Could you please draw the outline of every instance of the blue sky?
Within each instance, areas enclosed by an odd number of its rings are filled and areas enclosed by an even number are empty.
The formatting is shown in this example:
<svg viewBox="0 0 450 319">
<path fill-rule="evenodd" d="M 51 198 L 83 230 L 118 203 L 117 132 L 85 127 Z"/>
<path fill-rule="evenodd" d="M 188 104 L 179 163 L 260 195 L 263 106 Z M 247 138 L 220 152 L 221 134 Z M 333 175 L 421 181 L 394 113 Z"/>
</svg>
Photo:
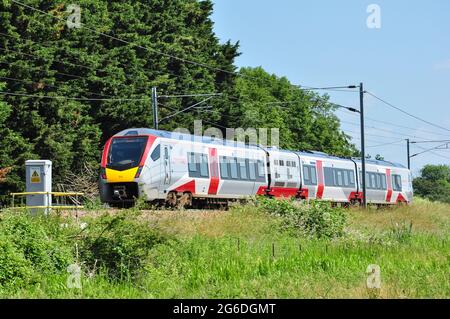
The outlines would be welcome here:
<svg viewBox="0 0 450 319">
<path fill-rule="evenodd" d="M 221 41 L 239 41 L 242 54 L 236 61 L 238 66 L 263 66 L 268 72 L 287 77 L 292 83 L 316 87 L 364 83 L 367 90 L 417 116 L 444 127 L 450 129 L 450 0 L 416 1 L 394 0 L 386 1 L 374 0 L 370 1 L 356 0 L 339 1 L 327 0 L 306 1 L 302 0 L 215 0 L 213 19 L 216 33 Z M 433 140 L 450 139 L 450 132 L 423 123 L 407 116 L 366 95 L 365 100 L 366 116 L 371 119 L 366 121 L 366 145 L 370 146 L 397 141 L 409 137 L 413 140 Z M 388 160 L 406 164 L 406 141 L 380 147 L 369 147 L 366 152 L 373 156 L 379 152 Z M 450 149 L 427 153 L 411 159 L 414 174 L 425 164 L 450 164 Z M 359 118 L 346 111 L 337 111 L 337 115 L 341 118 L 343 130 L 354 137 L 359 137 Z M 329 92 L 331 101 L 350 106 L 360 106 L 358 93 L 339 92 Z M 366 11 L 369 4 L 377 4 L 381 10 L 381 29 L 368 29 L 366 22 L 369 15 Z M 393 123 L 405 127 L 398 127 L 374 121 L 372 119 Z M 412 146 L 411 155 L 422 150 L 416 146 Z M 428 149 L 437 144 L 417 144 Z M 355 139 L 358 146 L 360 141 Z"/>
</svg>

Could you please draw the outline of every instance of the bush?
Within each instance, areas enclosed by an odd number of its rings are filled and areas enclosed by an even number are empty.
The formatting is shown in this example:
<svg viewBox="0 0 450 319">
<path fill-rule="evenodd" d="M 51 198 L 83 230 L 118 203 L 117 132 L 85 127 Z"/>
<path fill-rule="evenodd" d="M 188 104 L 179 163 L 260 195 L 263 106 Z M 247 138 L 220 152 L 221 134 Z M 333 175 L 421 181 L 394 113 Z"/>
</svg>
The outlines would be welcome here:
<svg viewBox="0 0 450 319">
<path fill-rule="evenodd" d="M 135 211 L 131 210 L 127 210 L 116 215 L 112 216 L 107 214 L 91 220 L 83 238 L 80 244 L 80 256 L 86 266 L 92 269 L 97 266 L 103 269 L 111 278 L 121 280 L 135 277 L 143 267 L 152 247 L 165 241 L 159 230 L 148 223 L 139 218 L 139 214 Z"/>
<path fill-rule="evenodd" d="M 33 217 L 26 211 L 14 212 L 4 211 L 0 216 L 0 286 L 14 288 L 21 287 L 31 281 L 36 280 L 39 276 L 64 270 L 71 263 L 73 254 L 71 245 L 66 240 L 64 229 L 60 228 L 60 217 L 42 216 Z"/>
<path fill-rule="evenodd" d="M 320 238 L 333 238 L 343 236 L 346 224 L 346 216 L 342 208 L 332 208 L 329 202 L 311 201 L 310 202 L 293 200 L 278 199 L 274 199 L 266 197 L 260 197 L 257 202 L 259 207 L 265 212 L 281 218 L 282 224 L 282 228 L 301 236 L 312 236 Z"/>
</svg>

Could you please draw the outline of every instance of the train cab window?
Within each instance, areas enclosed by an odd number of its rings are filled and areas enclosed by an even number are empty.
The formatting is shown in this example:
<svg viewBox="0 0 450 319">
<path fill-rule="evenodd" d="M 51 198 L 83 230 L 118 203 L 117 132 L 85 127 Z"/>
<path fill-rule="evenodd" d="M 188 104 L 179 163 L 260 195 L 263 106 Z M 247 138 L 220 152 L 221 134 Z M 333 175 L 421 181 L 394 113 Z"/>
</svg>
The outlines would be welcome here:
<svg viewBox="0 0 450 319">
<path fill-rule="evenodd" d="M 220 166 L 221 178 L 223 179 L 227 179 L 230 177 L 228 167 L 228 162 L 227 157 L 222 156 L 221 158 L 220 156 Z"/>
<path fill-rule="evenodd" d="M 160 157 L 160 145 L 159 143 L 151 154 L 150 156 L 153 161 L 157 161 Z"/>
<path fill-rule="evenodd" d="M 249 169 L 249 179 L 253 181 L 256 180 L 256 162 L 254 160 L 250 160 L 248 161 Z"/>
<path fill-rule="evenodd" d="M 243 180 L 247 180 L 248 178 L 247 170 L 246 165 L 246 161 L 244 159 L 240 159 L 239 162 L 239 171 L 240 179 Z"/>
<path fill-rule="evenodd" d="M 303 165 L 303 169 L 304 181 L 305 185 L 317 185 L 316 169 L 315 166 L 311 165 Z"/>
<path fill-rule="evenodd" d="M 208 162 L 208 158 L 206 154 L 197 153 L 189 152 L 188 155 L 188 166 L 189 176 L 192 177 L 196 177 L 207 178 L 209 177 Z"/>
</svg>

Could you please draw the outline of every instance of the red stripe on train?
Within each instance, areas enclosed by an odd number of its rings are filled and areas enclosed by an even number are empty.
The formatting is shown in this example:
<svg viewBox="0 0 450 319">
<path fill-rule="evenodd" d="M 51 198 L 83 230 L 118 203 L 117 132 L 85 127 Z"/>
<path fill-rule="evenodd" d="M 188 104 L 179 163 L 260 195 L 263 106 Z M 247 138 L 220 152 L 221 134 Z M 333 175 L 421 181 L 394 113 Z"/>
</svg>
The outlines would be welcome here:
<svg viewBox="0 0 450 319">
<path fill-rule="evenodd" d="M 175 189 L 178 192 L 192 192 L 190 193 L 195 194 L 195 180 L 193 180 L 189 182 L 180 186 Z"/>
<path fill-rule="evenodd" d="M 391 201 L 392 193 L 393 193 L 391 181 L 391 171 L 390 169 L 386 169 L 387 188 L 386 202 L 390 203 L 389 202 Z"/>
<path fill-rule="evenodd" d="M 318 186 L 316 196 L 317 199 L 322 199 L 323 194 L 324 190 L 324 182 L 323 169 L 323 165 L 322 161 L 318 160 L 317 159 L 316 164 L 318 179 Z"/>
<path fill-rule="evenodd" d="M 220 180 L 219 175 L 219 171 L 218 158 L 217 149 L 215 148 L 209 148 L 210 168 L 210 175 L 211 173 L 210 183 L 208 191 L 208 194 L 212 194 L 215 195 L 217 194 Z"/>
</svg>

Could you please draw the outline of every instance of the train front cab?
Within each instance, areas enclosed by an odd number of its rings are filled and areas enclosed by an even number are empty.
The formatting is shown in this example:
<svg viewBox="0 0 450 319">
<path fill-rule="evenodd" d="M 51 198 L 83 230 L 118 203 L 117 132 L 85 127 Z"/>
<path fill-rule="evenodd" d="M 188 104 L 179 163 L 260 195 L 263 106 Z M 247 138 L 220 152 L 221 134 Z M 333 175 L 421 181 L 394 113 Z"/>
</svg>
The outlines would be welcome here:
<svg viewBox="0 0 450 319">
<path fill-rule="evenodd" d="M 99 184 L 101 201 L 105 203 L 113 204 L 120 204 L 133 203 L 140 195 L 139 184 L 148 154 L 156 138 L 150 135 L 140 136 L 142 135 L 130 136 L 113 136 L 106 144 L 102 156 L 100 180 Z"/>
</svg>

